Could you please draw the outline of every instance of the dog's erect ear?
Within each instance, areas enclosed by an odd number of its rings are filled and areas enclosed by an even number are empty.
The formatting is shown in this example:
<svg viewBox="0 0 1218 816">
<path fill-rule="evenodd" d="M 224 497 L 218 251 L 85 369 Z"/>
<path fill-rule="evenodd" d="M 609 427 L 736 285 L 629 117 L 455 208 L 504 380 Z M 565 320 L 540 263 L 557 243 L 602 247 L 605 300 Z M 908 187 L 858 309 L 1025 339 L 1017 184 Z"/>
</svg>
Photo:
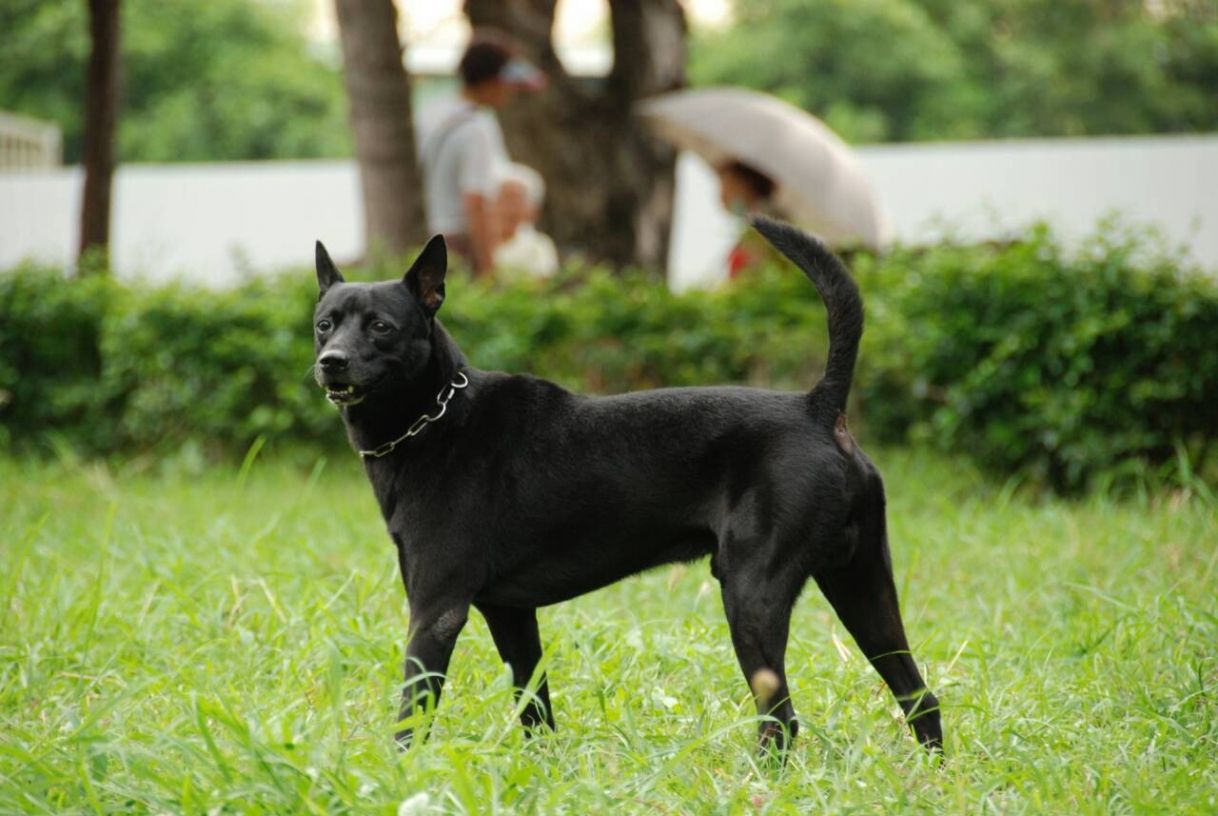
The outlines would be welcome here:
<svg viewBox="0 0 1218 816">
<path fill-rule="evenodd" d="M 403 282 L 418 300 L 429 316 L 434 315 L 443 303 L 445 296 L 445 280 L 447 265 L 447 252 L 445 240 L 442 235 L 436 235 L 427 244 L 404 277 Z"/>
<path fill-rule="evenodd" d="M 319 298 L 324 295 L 329 288 L 338 283 L 343 283 L 344 279 L 332 261 L 327 251 L 321 242 L 317 240 L 315 250 L 315 259 L 316 271 L 319 288 Z"/>
</svg>

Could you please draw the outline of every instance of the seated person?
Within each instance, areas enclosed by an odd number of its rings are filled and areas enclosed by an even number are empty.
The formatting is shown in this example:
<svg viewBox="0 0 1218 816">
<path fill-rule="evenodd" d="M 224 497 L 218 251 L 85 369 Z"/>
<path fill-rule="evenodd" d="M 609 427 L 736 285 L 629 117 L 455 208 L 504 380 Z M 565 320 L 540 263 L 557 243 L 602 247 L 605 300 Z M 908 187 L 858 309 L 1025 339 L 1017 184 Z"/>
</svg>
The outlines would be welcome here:
<svg viewBox="0 0 1218 816">
<path fill-rule="evenodd" d="M 538 171 L 518 163 L 510 163 L 501 168 L 496 206 L 499 231 L 498 242 L 494 257 L 495 266 L 502 277 L 511 277 L 513 272 L 527 274 L 536 277 L 552 277 L 558 270 L 558 255 L 553 241 L 546 235 L 536 230 L 535 225 L 544 196 L 544 182 Z"/>
</svg>

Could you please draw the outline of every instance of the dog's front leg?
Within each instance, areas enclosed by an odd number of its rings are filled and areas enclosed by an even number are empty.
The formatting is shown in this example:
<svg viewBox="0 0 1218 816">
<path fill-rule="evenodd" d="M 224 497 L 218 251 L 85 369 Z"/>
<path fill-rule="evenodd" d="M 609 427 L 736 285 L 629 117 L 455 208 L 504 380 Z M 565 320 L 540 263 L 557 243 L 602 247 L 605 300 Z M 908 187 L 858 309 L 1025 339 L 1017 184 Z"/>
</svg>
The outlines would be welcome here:
<svg viewBox="0 0 1218 816">
<path fill-rule="evenodd" d="M 402 700 L 398 719 L 399 725 L 409 720 L 418 708 L 434 708 L 438 703 L 451 655 L 458 636 L 468 617 L 469 601 L 450 601 L 443 603 L 411 603 L 411 621 L 405 660 Z M 413 728 L 405 724 L 395 735 L 400 746 L 407 747 L 413 738 Z"/>
</svg>

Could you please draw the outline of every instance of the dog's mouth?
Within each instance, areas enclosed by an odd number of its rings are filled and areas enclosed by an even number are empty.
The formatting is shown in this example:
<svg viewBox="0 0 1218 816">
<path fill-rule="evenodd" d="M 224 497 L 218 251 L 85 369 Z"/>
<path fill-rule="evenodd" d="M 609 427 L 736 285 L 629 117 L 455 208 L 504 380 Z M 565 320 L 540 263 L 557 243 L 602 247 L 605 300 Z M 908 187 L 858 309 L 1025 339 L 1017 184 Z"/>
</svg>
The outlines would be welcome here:
<svg viewBox="0 0 1218 816">
<path fill-rule="evenodd" d="M 363 401 L 366 395 L 366 389 L 360 387 L 353 384 L 324 384 L 327 399 L 332 403 L 339 406 L 349 406 L 357 404 Z"/>
</svg>

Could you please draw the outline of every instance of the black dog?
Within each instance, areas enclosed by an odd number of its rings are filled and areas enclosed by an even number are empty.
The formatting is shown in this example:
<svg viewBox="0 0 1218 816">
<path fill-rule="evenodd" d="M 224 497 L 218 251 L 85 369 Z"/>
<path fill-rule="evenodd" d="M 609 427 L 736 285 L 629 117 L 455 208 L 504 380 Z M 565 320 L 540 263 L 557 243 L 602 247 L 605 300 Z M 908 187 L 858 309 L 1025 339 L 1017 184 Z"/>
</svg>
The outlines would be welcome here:
<svg viewBox="0 0 1218 816">
<path fill-rule="evenodd" d="M 862 304 L 857 288 L 838 259 L 814 239 L 787 225 L 758 219 L 756 229 L 806 273 L 828 307 L 830 342 L 825 375 L 809 393 L 794 394 L 733 387 L 666 389 L 606 397 L 578 396 L 542 379 L 473 369 L 435 316 L 445 298 L 446 250 L 442 237 L 433 238 L 401 281 L 347 285 L 319 242 L 316 261 L 320 294 L 315 313 L 316 378 L 343 415 L 352 445 L 359 451 L 397 551 L 411 612 L 400 720 L 406 720 L 420 704 L 437 702 L 454 645 L 472 605 L 484 616 L 500 655 L 511 667 L 518 692 L 528 684 L 542 654 L 535 608 L 572 598 L 656 565 L 711 555 L 711 573 L 719 580 L 736 656 L 758 702 L 763 747 L 784 748 L 798 729 L 783 665 L 792 606 L 809 576 L 814 578 L 863 652 L 896 696 L 920 742 L 935 750 L 942 746 L 939 705 L 922 681 L 906 640 L 891 572 L 881 478 L 845 428 L 844 411 L 862 329 Z M 526 728 L 554 724 L 544 675 L 521 716 Z"/>
</svg>

